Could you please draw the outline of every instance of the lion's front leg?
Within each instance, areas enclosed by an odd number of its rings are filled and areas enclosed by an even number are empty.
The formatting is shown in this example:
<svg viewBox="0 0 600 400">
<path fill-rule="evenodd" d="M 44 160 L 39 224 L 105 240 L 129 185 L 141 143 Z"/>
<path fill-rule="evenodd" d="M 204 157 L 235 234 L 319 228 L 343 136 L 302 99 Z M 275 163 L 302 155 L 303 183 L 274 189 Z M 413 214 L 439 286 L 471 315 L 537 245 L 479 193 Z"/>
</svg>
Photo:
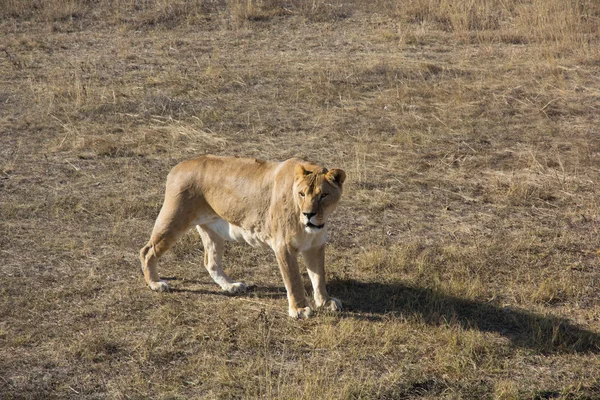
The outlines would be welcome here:
<svg viewBox="0 0 600 400">
<path fill-rule="evenodd" d="M 297 251 L 287 248 L 280 248 L 275 250 L 276 256 L 284 282 L 286 288 L 289 308 L 289 315 L 293 318 L 306 318 L 312 315 L 313 311 L 309 306 L 304 293 L 304 288 L 297 261 Z"/>
<path fill-rule="evenodd" d="M 316 307 L 332 311 L 338 311 L 342 310 L 342 305 L 339 300 L 328 295 L 325 284 L 325 269 L 324 265 L 325 261 L 325 245 L 324 245 L 307 250 L 302 253 L 313 288 Z"/>
</svg>

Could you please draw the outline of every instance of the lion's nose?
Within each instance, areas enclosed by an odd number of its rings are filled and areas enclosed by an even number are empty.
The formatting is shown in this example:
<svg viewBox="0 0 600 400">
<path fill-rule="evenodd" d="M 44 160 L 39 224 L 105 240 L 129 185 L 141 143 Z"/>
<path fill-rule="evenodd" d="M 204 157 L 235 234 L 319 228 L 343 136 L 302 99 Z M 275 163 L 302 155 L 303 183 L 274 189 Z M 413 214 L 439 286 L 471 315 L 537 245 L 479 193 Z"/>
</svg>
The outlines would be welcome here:
<svg viewBox="0 0 600 400">
<path fill-rule="evenodd" d="M 308 212 L 303 212 L 304 216 L 309 220 L 315 215 L 316 215 L 316 213 L 310 212 L 306 213 Z"/>
</svg>

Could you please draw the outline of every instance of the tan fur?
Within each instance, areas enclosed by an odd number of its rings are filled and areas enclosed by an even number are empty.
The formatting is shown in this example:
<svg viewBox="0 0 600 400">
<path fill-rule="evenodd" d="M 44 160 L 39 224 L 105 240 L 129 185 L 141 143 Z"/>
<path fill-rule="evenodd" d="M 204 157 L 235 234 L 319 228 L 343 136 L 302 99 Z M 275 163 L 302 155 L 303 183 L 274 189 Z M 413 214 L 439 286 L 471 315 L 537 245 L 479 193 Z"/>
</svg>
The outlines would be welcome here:
<svg viewBox="0 0 600 400">
<path fill-rule="evenodd" d="M 195 226 L 200 234 L 204 247 L 204 264 L 211 276 L 222 289 L 231 293 L 243 292 L 247 289 L 245 283 L 232 281 L 222 270 L 223 245 L 225 240 L 244 241 L 254 246 L 269 246 L 275 253 L 288 295 L 289 315 L 295 318 L 306 318 L 313 312 L 306 299 L 297 260 L 298 254 L 302 254 L 313 286 L 315 306 L 335 310 L 342 309 L 339 300 L 328 296 L 325 286 L 324 254 L 328 216 L 336 207 L 341 197 L 345 173 L 340 169 L 328 170 L 295 158 L 279 163 L 248 159 L 225 157 L 206 156 L 182 162 L 174 167 L 168 176 L 164 203 L 157 219 L 149 242 L 140 252 L 143 274 L 151 289 L 161 291 L 168 290 L 167 283 L 160 280 L 157 270 L 158 259 L 169 249 L 184 232 Z"/>
</svg>

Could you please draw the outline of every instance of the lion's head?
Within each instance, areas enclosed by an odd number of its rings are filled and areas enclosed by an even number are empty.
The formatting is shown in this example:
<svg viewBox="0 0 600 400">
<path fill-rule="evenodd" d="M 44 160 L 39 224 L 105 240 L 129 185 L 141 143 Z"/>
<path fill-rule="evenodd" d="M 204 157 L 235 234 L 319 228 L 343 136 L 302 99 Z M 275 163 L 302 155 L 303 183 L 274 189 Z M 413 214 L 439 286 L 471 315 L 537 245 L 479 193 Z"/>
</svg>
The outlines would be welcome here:
<svg viewBox="0 0 600 400">
<path fill-rule="evenodd" d="M 300 221 L 304 226 L 307 233 L 315 233 L 321 231 L 325 226 L 328 217 L 335 209 L 342 195 L 342 185 L 346 177 L 345 171 L 338 169 L 333 169 L 329 171 L 327 169 L 308 164 L 298 164 L 295 168 L 294 199 L 299 208 L 300 216 Z"/>
</svg>

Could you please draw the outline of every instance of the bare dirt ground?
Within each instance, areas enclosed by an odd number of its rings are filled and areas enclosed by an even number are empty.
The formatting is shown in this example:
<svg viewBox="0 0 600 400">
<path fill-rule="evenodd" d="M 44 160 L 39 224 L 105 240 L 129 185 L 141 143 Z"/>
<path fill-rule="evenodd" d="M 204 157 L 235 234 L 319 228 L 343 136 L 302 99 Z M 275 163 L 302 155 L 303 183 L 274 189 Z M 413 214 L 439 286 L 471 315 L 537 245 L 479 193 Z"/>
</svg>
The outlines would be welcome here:
<svg viewBox="0 0 600 400">
<path fill-rule="evenodd" d="M 600 315 L 598 245 L 600 222 L 600 5 L 595 1 L 405 1 L 167 1 L 0 0 L 0 317 L 0 399 L 274 398 L 278 399 L 517 398 L 600 399 Z M 180 160 L 207 153 L 279 160 L 297 156 L 348 172 L 344 198 L 332 221 L 327 258 L 328 290 L 343 301 L 346 311 L 297 322 L 287 317 L 285 293 L 274 256 L 242 244 L 228 244 L 225 262 L 229 275 L 255 285 L 250 294 L 231 297 L 222 294 L 203 268 L 201 241 L 191 232 L 163 259 L 159 270 L 174 290 L 164 294 L 150 292 L 139 272 L 138 251 L 146 242 L 161 204 L 166 174 Z"/>
</svg>

